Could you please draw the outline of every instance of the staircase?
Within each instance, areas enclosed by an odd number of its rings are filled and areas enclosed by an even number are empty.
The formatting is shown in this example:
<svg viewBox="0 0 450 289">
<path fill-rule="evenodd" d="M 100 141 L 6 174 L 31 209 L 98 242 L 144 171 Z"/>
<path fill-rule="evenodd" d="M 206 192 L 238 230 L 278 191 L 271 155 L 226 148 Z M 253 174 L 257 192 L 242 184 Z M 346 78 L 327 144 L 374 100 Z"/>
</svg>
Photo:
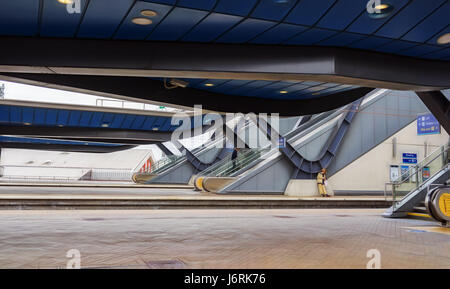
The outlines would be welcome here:
<svg viewBox="0 0 450 289">
<path fill-rule="evenodd" d="M 446 185 L 450 177 L 450 165 L 448 161 L 449 153 L 449 141 L 446 144 L 439 148 L 407 172 L 401 175 L 397 180 L 392 183 L 393 205 L 382 215 L 385 217 L 395 218 L 400 217 L 405 217 L 409 216 L 430 218 L 429 212 L 425 206 L 425 198 L 429 191 L 437 186 Z M 425 177 L 424 171 L 429 171 L 429 177 Z"/>
</svg>

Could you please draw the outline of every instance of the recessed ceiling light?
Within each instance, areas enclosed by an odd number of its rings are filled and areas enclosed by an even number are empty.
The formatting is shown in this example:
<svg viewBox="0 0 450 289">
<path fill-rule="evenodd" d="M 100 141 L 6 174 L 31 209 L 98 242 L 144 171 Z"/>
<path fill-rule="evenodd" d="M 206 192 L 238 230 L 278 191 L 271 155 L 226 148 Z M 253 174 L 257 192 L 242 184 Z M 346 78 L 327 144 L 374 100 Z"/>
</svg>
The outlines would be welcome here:
<svg viewBox="0 0 450 289">
<path fill-rule="evenodd" d="M 104 127 L 109 127 L 109 123 L 102 123 L 101 126 Z"/>
<path fill-rule="evenodd" d="M 157 16 L 157 12 L 156 12 L 152 10 L 142 10 L 140 13 L 142 16 L 151 17 Z"/>
<path fill-rule="evenodd" d="M 150 25 L 152 22 L 152 20 L 146 18 L 140 17 L 135 17 L 137 18 L 133 18 L 132 21 L 134 24 L 141 25 Z"/>
<path fill-rule="evenodd" d="M 160 129 L 158 127 L 154 127 L 152 130 L 154 131 L 158 131 Z"/>
<path fill-rule="evenodd" d="M 203 85 L 206 85 L 204 86 L 211 87 L 215 85 L 212 83 L 207 83 Z"/>
<path fill-rule="evenodd" d="M 58 127 L 63 127 L 65 125 L 59 124 L 58 123 Z"/>
<path fill-rule="evenodd" d="M 32 124 L 28 122 L 24 122 L 24 125 L 30 125 Z"/>
<path fill-rule="evenodd" d="M 374 9 L 381 10 L 383 10 L 388 8 L 391 6 L 388 4 L 382 4 L 375 6 Z"/>
<path fill-rule="evenodd" d="M 59 3 L 66 4 L 73 4 L 74 0 L 58 0 Z"/>
<path fill-rule="evenodd" d="M 393 5 L 392 5 L 388 3 L 386 3 L 377 5 L 373 8 L 374 10 L 374 12 L 373 13 L 369 13 L 369 17 L 376 19 L 384 18 L 389 16 L 394 9 Z"/>
<path fill-rule="evenodd" d="M 437 39 L 437 43 L 442 45 L 447 44 L 449 44 L 450 42 L 450 33 L 445 33 L 447 34 L 444 34 Z"/>
<path fill-rule="evenodd" d="M 284 90 L 279 91 L 280 94 L 285 94 L 289 92 L 285 90 Z"/>
</svg>

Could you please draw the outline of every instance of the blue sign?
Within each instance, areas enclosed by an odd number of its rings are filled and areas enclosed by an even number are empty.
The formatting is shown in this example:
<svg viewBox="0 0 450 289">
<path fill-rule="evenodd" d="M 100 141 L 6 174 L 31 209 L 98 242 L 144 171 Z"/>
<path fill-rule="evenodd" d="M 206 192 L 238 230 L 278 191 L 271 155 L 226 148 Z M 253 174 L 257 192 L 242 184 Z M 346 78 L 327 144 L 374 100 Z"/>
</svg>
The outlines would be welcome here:
<svg viewBox="0 0 450 289">
<path fill-rule="evenodd" d="M 402 153 L 402 162 L 405 163 L 412 164 L 416 164 L 417 162 L 417 153 Z"/>
<path fill-rule="evenodd" d="M 440 125 L 437 119 L 430 113 L 426 114 L 418 115 L 417 120 L 417 134 L 420 135 L 436 134 L 440 134 Z"/>
</svg>

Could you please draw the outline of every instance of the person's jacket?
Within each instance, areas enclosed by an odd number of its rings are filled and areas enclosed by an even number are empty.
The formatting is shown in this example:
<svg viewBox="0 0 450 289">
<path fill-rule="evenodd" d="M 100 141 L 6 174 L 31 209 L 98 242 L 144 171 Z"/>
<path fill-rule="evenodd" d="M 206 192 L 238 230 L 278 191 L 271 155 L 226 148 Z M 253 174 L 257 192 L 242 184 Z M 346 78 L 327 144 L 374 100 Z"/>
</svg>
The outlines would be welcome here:
<svg viewBox="0 0 450 289">
<path fill-rule="evenodd" d="M 319 172 L 317 175 L 317 184 L 322 184 L 322 186 L 325 182 L 326 177 L 325 176 L 322 172 Z"/>
</svg>

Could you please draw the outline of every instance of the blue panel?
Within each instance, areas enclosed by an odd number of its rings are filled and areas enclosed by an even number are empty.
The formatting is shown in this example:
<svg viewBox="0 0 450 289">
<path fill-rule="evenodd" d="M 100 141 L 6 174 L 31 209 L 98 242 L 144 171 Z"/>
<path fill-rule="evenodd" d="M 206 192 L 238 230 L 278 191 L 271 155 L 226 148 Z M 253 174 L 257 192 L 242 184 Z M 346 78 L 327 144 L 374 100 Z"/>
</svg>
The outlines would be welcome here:
<svg viewBox="0 0 450 289">
<path fill-rule="evenodd" d="M 166 120 L 166 118 L 164 117 L 157 117 L 155 122 L 154 122 L 150 128 L 150 129 L 157 128 L 159 129 L 163 125 Z"/>
<path fill-rule="evenodd" d="M 246 95 L 249 91 L 269 85 L 273 83 L 272 81 L 266 81 L 258 80 L 256 81 L 252 81 L 243 86 L 237 88 L 230 91 L 228 92 L 231 94 L 237 95 L 241 94 Z"/>
<path fill-rule="evenodd" d="M 0 107 L 0 123 L 6 124 L 9 123 L 10 119 L 10 111 L 9 107 L 1 106 Z"/>
<path fill-rule="evenodd" d="M 57 121 L 57 125 L 67 125 L 67 124 L 69 117 L 70 112 L 67 110 L 58 110 Z"/>
<path fill-rule="evenodd" d="M 220 42 L 237 43 L 241 43 L 246 42 L 253 38 L 259 34 L 265 31 L 276 24 L 275 22 L 253 19 L 247 19 L 238 25 L 229 31 L 216 41 Z"/>
<path fill-rule="evenodd" d="M 443 30 L 441 31 L 429 40 L 427 43 L 434 45 L 438 44 L 437 43 L 438 38 L 443 35 L 447 33 L 450 33 L 450 26 L 448 26 Z M 450 46 L 450 43 L 444 45 L 440 44 L 440 46 Z"/>
<path fill-rule="evenodd" d="M 364 36 L 360 34 L 356 34 L 352 33 L 343 32 L 324 40 L 318 43 L 318 45 L 331 46 L 346 46 L 361 39 L 366 36 Z"/>
<path fill-rule="evenodd" d="M 10 0 L 8 1 L 2 1 L 0 8 L 0 34 L 5 35 L 33 36 L 37 34 L 38 26 L 38 19 L 39 1 L 33 0 Z"/>
<path fill-rule="evenodd" d="M 94 112 L 91 119 L 90 124 L 91 127 L 101 127 L 102 120 L 103 116 L 103 112 Z"/>
<path fill-rule="evenodd" d="M 444 49 L 424 55 L 423 57 L 426 58 L 433 59 L 437 59 L 448 60 L 449 57 L 450 59 L 450 48 L 446 48 Z"/>
<path fill-rule="evenodd" d="M 214 11 L 223 13 L 228 14 L 232 14 L 242 16 L 246 16 L 251 10 L 254 6 L 257 0 L 220 0 L 220 1 L 215 8 Z"/>
<path fill-rule="evenodd" d="M 45 124 L 48 125 L 56 125 L 57 121 L 57 110 L 53 109 L 47 109 Z"/>
<path fill-rule="evenodd" d="M 427 45 L 421 45 L 405 50 L 401 51 L 401 54 L 404 55 L 415 57 L 416 57 L 429 53 L 443 49 L 442 48 L 442 47 Z"/>
<path fill-rule="evenodd" d="M 157 27 L 152 33 L 148 39 L 151 40 L 163 40 L 172 41 L 176 40 L 181 37 L 186 33 L 196 24 L 206 16 L 208 12 L 199 10 L 180 8 L 177 7 L 165 18 L 163 22 L 158 25 Z"/>
<path fill-rule="evenodd" d="M 114 115 L 116 114 L 110 113 L 104 113 L 102 120 L 101 126 L 102 125 L 107 125 L 109 127 L 112 122 L 114 118 Z"/>
<path fill-rule="evenodd" d="M 241 87 L 246 84 L 252 81 L 248 80 L 232 80 L 230 81 L 225 83 L 217 87 L 213 87 L 212 91 L 215 91 L 219 93 L 229 93 L 230 90 L 236 89 L 239 87 Z"/>
<path fill-rule="evenodd" d="M 248 95 L 251 96 L 264 96 L 270 94 L 277 93 L 281 90 L 290 85 L 289 83 L 283 82 L 276 82 L 258 89 L 252 90 L 248 92 Z"/>
<path fill-rule="evenodd" d="M 375 19 L 371 18 L 368 13 L 364 13 L 354 22 L 351 25 L 347 30 L 348 31 L 357 33 L 368 34 L 372 34 L 385 23 L 394 16 L 396 12 L 400 10 L 403 6 L 409 2 L 408 0 L 390 0 L 389 3 L 393 5 L 394 9 L 391 15 L 385 18 Z M 367 2 L 365 1 L 361 1 L 360 5 L 365 6 Z"/>
<path fill-rule="evenodd" d="M 42 16 L 42 21 L 40 33 L 41 36 L 57 37 L 74 37 L 77 28 L 82 14 L 80 13 L 68 13 L 66 5 L 62 4 L 57 1 L 53 0 L 44 0 Z M 86 0 L 80 0 L 81 10 L 84 11 L 86 4 Z"/>
<path fill-rule="evenodd" d="M 402 50 L 410 48 L 417 45 L 417 43 L 408 42 L 396 40 L 375 49 L 377 51 L 389 53 L 393 53 L 400 52 Z"/>
<path fill-rule="evenodd" d="M 179 0 L 177 4 L 178 6 L 182 6 L 186 7 L 193 8 L 208 10 L 212 9 L 216 1 L 217 0 Z"/>
<path fill-rule="evenodd" d="M 10 119 L 11 123 L 20 124 L 22 124 L 22 109 L 19 107 L 11 107 L 10 110 Z"/>
<path fill-rule="evenodd" d="M 401 11 L 394 17 L 375 34 L 381 36 L 393 38 L 398 38 L 406 33 L 418 23 L 427 15 L 444 2 L 446 0 L 415 0 L 410 3 L 406 8 Z M 448 14 L 447 17 L 450 17 Z"/>
<path fill-rule="evenodd" d="M 68 123 L 69 126 L 79 126 L 80 118 L 81 120 L 81 111 L 71 111 Z"/>
<path fill-rule="evenodd" d="M 121 126 L 121 128 L 125 129 L 129 129 L 134 120 L 136 116 L 134 115 L 127 115 L 124 121 Z"/>
<path fill-rule="evenodd" d="M 282 23 L 270 29 L 257 37 L 251 41 L 251 43 L 270 44 L 278 44 L 294 36 L 295 35 L 304 31 L 308 28 L 304 26 L 285 24 Z"/>
<path fill-rule="evenodd" d="M 86 127 L 90 125 L 90 121 L 92 117 L 93 113 L 94 112 L 87 111 L 83 111 L 81 115 L 80 122 L 79 120 L 79 125 L 82 126 Z"/>
<path fill-rule="evenodd" d="M 121 126 L 126 116 L 127 115 L 121 114 L 115 114 L 113 121 L 111 122 L 109 127 L 112 128 L 121 128 Z"/>
<path fill-rule="evenodd" d="M 171 125 L 171 119 L 169 118 L 165 118 L 165 122 L 163 123 L 159 129 L 161 131 L 168 131 L 170 129 Z"/>
<path fill-rule="evenodd" d="M 176 3 L 176 0 L 141 0 L 147 2 L 152 2 L 166 4 L 172 5 Z"/>
<path fill-rule="evenodd" d="M 77 35 L 78 37 L 93 38 L 110 38 L 116 30 L 119 25 L 133 3 L 133 0 L 127 0 L 115 1 L 113 6 L 111 4 L 111 0 L 96 0 L 94 1 L 90 1 Z"/>
<path fill-rule="evenodd" d="M 172 5 L 176 3 L 174 2 L 177 2 L 177 0 L 141 0 L 147 2 L 152 2 L 166 4 Z"/>
<path fill-rule="evenodd" d="M 34 115 L 34 109 L 30 107 L 23 107 L 22 110 L 22 122 L 25 123 L 33 123 Z"/>
<path fill-rule="evenodd" d="M 425 42 L 438 32 L 449 24 L 449 20 L 448 20 L 450 13 L 450 1 L 444 5 L 444 6 L 440 8 L 418 25 L 412 30 L 405 35 L 402 39 L 412 41 L 421 42 Z"/>
<path fill-rule="evenodd" d="M 146 117 L 145 121 L 142 126 L 141 129 L 146 130 L 150 130 L 153 124 L 156 120 L 156 117 L 153 117 L 149 116 L 147 117 Z"/>
<path fill-rule="evenodd" d="M 319 20 L 322 15 L 328 10 L 335 1 L 336 0 L 319 0 L 321 1 L 313 0 L 301 0 L 296 6 L 288 16 L 287 15 L 286 21 L 292 23 L 297 24 L 308 25 L 312 25 Z"/>
<path fill-rule="evenodd" d="M 385 38 L 381 38 L 372 36 L 373 37 L 368 37 L 362 40 L 356 42 L 349 45 L 349 47 L 363 49 L 374 49 L 388 43 L 392 41 L 392 39 Z"/>
<path fill-rule="evenodd" d="M 158 4 L 142 2 L 137 2 L 133 7 L 121 25 L 116 34 L 114 38 L 119 39 L 145 39 L 170 10 L 171 8 L 170 6 Z M 132 22 L 132 19 L 136 17 L 142 17 L 141 12 L 143 10 L 150 10 L 155 11 L 158 15 L 148 18 L 152 20 L 152 24 L 148 25 L 139 25 Z"/>
<path fill-rule="evenodd" d="M 319 22 L 317 25 L 319 27 L 338 30 L 342 30 L 346 28 L 353 20 L 361 14 L 361 12 L 365 11 L 366 9 L 365 5 L 360 5 L 356 4 L 354 0 L 341 0 L 337 2 Z"/>
<path fill-rule="evenodd" d="M 242 17 L 235 16 L 215 13 L 212 13 L 207 17 L 197 26 L 184 37 L 183 40 L 188 41 L 198 41 L 203 42 L 212 41 L 215 39 L 242 19 Z"/>
<path fill-rule="evenodd" d="M 130 129 L 141 129 L 143 124 L 147 117 L 142 115 L 137 115 L 135 119 L 131 125 Z"/>
<path fill-rule="evenodd" d="M 292 0 L 290 1 L 282 1 L 278 2 L 273 0 L 261 0 L 251 15 L 253 17 L 271 20 L 276 20 L 274 21 L 280 20 L 285 16 L 296 3 L 297 1 Z"/>
<path fill-rule="evenodd" d="M 34 115 L 33 124 L 38 125 L 45 125 L 45 120 L 46 110 L 41 108 L 35 108 L 34 111 Z"/>
<path fill-rule="evenodd" d="M 284 42 L 284 43 L 288 44 L 301 45 L 310 45 L 316 43 L 325 39 L 337 33 L 337 32 L 329 30 L 325 30 L 316 28 L 313 28 L 299 35 Z"/>
</svg>

